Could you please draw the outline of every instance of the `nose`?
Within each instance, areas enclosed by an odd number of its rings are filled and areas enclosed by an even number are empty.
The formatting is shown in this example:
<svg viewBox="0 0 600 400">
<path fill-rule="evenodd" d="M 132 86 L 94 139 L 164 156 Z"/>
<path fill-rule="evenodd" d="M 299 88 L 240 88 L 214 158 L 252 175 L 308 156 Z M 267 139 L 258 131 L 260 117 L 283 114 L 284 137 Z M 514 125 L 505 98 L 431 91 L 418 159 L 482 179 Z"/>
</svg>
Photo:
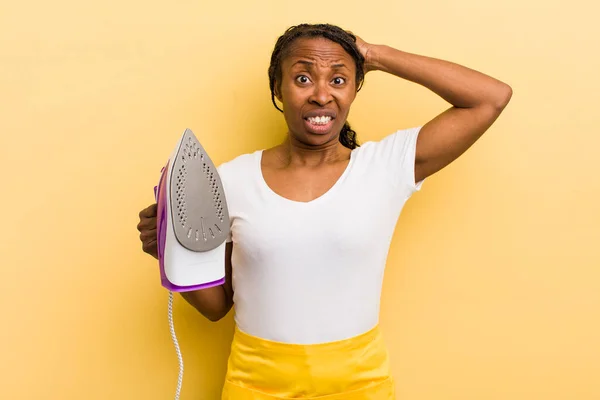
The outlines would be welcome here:
<svg viewBox="0 0 600 400">
<path fill-rule="evenodd" d="M 333 100 L 333 97 L 330 90 L 329 85 L 325 82 L 320 82 L 314 85 L 314 89 L 309 99 L 309 103 L 315 104 L 319 106 L 323 106 L 327 104 Z"/>
</svg>

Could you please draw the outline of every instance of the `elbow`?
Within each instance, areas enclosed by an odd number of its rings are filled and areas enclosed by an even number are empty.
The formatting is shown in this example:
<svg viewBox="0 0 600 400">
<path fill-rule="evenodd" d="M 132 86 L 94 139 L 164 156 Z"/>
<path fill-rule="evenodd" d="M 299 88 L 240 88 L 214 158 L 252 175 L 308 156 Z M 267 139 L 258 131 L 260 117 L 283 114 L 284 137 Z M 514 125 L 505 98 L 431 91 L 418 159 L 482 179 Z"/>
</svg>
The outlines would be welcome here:
<svg viewBox="0 0 600 400">
<path fill-rule="evenodd" d="M 513 92 L 511 86 L 504 83 L 502 83 L 497 91 L 494 101 L 494 106 L 498 111 L 502 111 L 507 106 L 510 101 L 512 97 Z"/>
<path fill-rule="evenodd" d="M 216 322 L 225 317 L 233 306 L 233 301 L 227 298 L 221 287 L 214 287 L 216 288 L 203 289 L 195 291 L 183 292 L 181 294 L 182 296 L 193 308 L 210 321 Z"/>
<path fill-rule="evenodd" d="M 221 320 L 224 316 L 225 315 L 219 315 L 216 314 L 212 315 L 205 315 L 205 316 L 209 321 L 213 322 L 217 322 Z"/>
<path fill-rule="evenodd" d="M 213 322 L 217 322 L 224 318 L 229 312 L 231 308 L 231 304 L 221 309 L 211 310 L 210 311 L 206 310 L 203 312 L 201 311 L 202 315 L 210 321 Z"/>
<path fill-rule="evenodd" d="M 217 322 L 224 318 L 227 314 L 227 311 L 220 311 L 222 312 L 208 313 L 203 315 L 210 321 L 213 322 Z"/>
<path fill-rule="evenodd" d="M 215 311 L 199 310 L 197 309 L 200 313 L 203 316 L 207 319 L 212 322 L 217 322 L 223 318 L 226 314 L 222 312 Z"/>
</svg>

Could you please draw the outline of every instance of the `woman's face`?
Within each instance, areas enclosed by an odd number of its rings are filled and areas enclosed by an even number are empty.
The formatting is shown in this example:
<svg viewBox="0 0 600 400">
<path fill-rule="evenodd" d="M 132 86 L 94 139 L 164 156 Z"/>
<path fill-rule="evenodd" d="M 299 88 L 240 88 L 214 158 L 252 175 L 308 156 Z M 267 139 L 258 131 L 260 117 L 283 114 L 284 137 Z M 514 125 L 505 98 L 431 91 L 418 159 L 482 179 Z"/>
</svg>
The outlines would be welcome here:
<svg viewBox="0 0 600 400">
<path fill-rule="evenodd" d="M 292 43 L 281 65 L 281 82 L 276 83 L 276 97 L 282 102 L 284 114 L 290 133 L 295 139 L 307 145 L 317 146 L 336 141 L 348 115 L 350 107 L 356 96 L 356 67 L 354 59 L 338 44 L 325 38 L 299 38 Z"/>
</svg>

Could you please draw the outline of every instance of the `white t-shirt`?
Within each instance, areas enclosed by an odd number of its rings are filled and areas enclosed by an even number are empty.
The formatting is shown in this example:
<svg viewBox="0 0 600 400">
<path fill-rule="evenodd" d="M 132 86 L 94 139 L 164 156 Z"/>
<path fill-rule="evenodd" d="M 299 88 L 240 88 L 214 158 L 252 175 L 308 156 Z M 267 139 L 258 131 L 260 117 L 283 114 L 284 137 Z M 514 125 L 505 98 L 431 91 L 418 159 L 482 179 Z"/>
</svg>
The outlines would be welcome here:
<svg viewBox="0 0 600 400">
<path fill-rule="evenodd" d="M 241 331 L 261 338 L 285 343 L 312 344 L 347 339 L 372 329 L 378 322 L 382 280 L 390 243 L 400 213 L 405 203 L 414 192 L 420 189 L 422 182 L 415 183 L 414 173 L 416 142 L 420 127 L 397 131 L 380 140 L 367 142 L 352 151 L 348 166 L 334 186 L 322 196 L 310 202 L 297 202 L 278 195 L 266 184 L 261 171 L 262 150 L 240 156 L 218 167 L 227 201 L 231 224 L 231 232 L 228 242 L 233 241 L 232 267 L 236 324 Z"/>
</svg>

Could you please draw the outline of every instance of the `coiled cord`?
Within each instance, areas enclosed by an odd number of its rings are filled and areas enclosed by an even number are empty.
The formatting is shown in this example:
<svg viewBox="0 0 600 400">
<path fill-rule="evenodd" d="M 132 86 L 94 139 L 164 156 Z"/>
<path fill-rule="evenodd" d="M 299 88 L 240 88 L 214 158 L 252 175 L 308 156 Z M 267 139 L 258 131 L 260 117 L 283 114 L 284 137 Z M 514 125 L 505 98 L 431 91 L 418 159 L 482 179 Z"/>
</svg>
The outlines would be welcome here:
<svg viewBox="0 0 600 400">
<path fill-rule="evenodd" d="M 176 389 L 175 400 L 179 400 L 182 384 L 184 368 L 183 360 L 182 356 L 176 335 L 174 327 L 173 316 L 173 300 L 174 296 L 172 291 L 169 291 L 168 314 L 171 335 L 176 351 L 179 364 L 179 373 L 177 387 Z"/>
</svg>

